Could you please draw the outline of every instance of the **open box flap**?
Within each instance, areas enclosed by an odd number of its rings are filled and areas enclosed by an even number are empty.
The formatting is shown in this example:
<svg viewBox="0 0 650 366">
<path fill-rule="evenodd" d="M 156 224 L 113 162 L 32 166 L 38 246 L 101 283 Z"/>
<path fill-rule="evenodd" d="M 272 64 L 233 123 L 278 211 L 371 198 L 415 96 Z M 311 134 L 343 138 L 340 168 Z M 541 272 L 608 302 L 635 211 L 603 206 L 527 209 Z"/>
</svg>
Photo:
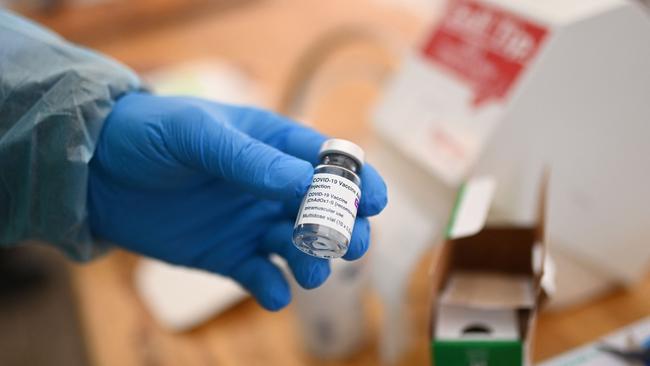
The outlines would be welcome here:
<svg viewBox="0 0 650 366">
<path fill-rule="evenodd" d="M 549 292 L 544 283 L 549 281 L 542 281 L 546 267 L 546 253 L 545 222 L 547 193 L 550 174 L 548 168 L 545 168 L 540 181 L 535 225 L 529 229 L 521 227 L 511 229 L 521 234 L 496 233 L 494 228 L 487 228 L 486 224 L 489 211 L 496 188 L 496 180 L 490 176 L 472 178 L 462 185 L 457 196 L 455 205 L 451 215 L 447 231 L 447 239 L 452 240 L 458 244 L 462 244 L 466 240 L 472 240 L 472 243 L 477 243 L 476 240 L 481 240 L 480 236 L 484 233 L 494 240 L 503 241 L 508 240 L 529 240 L 534 241 L 535 257 L 532 263 L 528 262 L 532 267 L 533 285 L 535 292 L 542 300 L 547 296 Z M 510 238 L 514 236 L 523 236 L 518 239 Z M 492 250 L 499 250 L 499 249 L 491 245 Z M 524 239 L 526 235 L 532 235 L 528 239 Z M 501 227 L 497 232 L 506 228 Z M 525 234 L 528 229 L 530 234 Z M 489 229 L 490 233 L 484 230 Z"/>
<path fill-rule="evenodd" d="M 447 239 L 454 239 L 471 236 L 481 231 L 485 225 L 496 186 L 495 180 L 490 176 L 473 178 L 462 185 L 457 196 L 455 205 L 451 215 L 447 230 Z"/>
</svg>

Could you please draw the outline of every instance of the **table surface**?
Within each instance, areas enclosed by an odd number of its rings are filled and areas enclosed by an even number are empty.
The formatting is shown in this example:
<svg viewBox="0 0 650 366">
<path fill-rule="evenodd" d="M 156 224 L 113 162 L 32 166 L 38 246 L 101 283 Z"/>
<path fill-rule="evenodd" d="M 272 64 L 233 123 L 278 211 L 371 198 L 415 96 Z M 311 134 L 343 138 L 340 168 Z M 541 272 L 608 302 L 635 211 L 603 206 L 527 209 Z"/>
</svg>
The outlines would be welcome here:
<svg viewBox="0 0 650 366">
<path fill-rule="evenodd" d="M 292 308 L 276 313 L 265 312 L 250 299 L 190 332 L 175 335 L 156 324 L 141 303 L 132 285 L 132 270 L 137 258 L 133 255 L 118 250 L 87 265 L 72 265 L 73 277 L 91 357 L 97 365 L 314 365 L 376 365 L 379 306 L 371 300 L 368 344 L 361 353 L 351 359 L 339 362 L 317 361 L 309 358 L 301 348 Z M 93 38 L 89 36 L 78 38 L 87 45 L 109 54 L 139 71 L 146 71 L 198 58 L 226 59 L 239 66 L 262 85 L 270 106 L 276 105 L 288 83 L 295 63 L 307 46 L 327 32 L 347 26 L 382 29 L 405 46 L 413 45 L 427 28 L 420 19 L 400 9 L 383 5 L 381 1 L 262 0 L 245 2 L 239 7 L 205 12 L 188 21 L 169 21 L 158 27 L 150 27 L 126 36 Z M 542 312 L 537 326 L 534 349 L 534 360 L 541 360 L 589 341 L 650 314 L 650 275 L 633 288 L 614 290 L 609 294 L 587 304 L 556 312 Z M 355 82 L 318 96 L 320 103 L 309 105 L 305 113 L 317 127 L 341 137 L 361 139 L 367 129 L 368 113 L 377 95 L 377 88 L 366 82 Z M 428 365 L 427 335 L 427 267 L 431 260 L 429 255 L 415 270 L 407 301 L 413 314 L 414 336 L 411 348 L 400 362 L 405 365 Z M 347 61 L 371 62 L 378 52 L 360 47 L 347 50 Z M 388 58 L 380 61 L 391 68 L 396 62 Z"/>
</svg>

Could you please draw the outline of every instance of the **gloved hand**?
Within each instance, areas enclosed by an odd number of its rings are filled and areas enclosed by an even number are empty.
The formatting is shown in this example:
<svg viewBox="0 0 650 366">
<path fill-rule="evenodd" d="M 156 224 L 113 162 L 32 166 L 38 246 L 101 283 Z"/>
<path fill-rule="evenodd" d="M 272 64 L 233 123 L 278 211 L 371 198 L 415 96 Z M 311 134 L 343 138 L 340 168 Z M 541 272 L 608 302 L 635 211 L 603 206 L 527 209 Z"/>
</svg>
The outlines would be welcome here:
<svg viewBox="0 0 650 366">
<path fill-rule="evenodd" d="M 252 108 L 232 106 L 189 97 L 165 97 L 134 93 L 120 98 L 105 122 L 91 163 L 88 192 L 90 225 L 94 236 L 111 241 L 132 251 L 172 263 L 201 269 L 231 277 L 249 291 L 265 309 L 276 310 L 288 304 L 291 298 L 287 282 L 280 270 L 269 261 L 269 254 L 276 253 L 285 258 L 297 282 L 305 288 L 314 288 L 323 283 L 330 273 L 329 261 L 306 255 L 293 246 L 291 239 L 294 221 L 300 202 L 310 183 L 320 146 L 326 137 L 270 112 Z M 362 196 L 349 250 L 344 258 L 352 261 L 363 255 L 369 245 L 369 224 L 366 217 L 378 214 L 387 203 L 385 183 L 372 167 L 366 163 L 362 171 Z"/>
</svg>

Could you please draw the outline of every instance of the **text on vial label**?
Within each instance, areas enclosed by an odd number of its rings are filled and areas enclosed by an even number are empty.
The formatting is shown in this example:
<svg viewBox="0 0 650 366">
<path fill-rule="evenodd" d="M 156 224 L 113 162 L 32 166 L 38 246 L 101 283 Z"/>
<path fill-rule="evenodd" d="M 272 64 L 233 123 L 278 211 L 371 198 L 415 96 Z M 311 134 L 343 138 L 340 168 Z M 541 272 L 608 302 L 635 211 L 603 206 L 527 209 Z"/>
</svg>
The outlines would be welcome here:
<svg viewBox="0 0 650 366">
<path fill-rule="evenodd" d="M 315 224 L 327 226 L 339 232 L 350 240 L 353 227 L 356 216 L 361 193 L 360 188 L 352 181 L 348 179 L 337 175 L 326 173 L 316 173 L 313 178 L 312 183 L 304 200 L 295 225 L 308 224 Z"/>
</svg>

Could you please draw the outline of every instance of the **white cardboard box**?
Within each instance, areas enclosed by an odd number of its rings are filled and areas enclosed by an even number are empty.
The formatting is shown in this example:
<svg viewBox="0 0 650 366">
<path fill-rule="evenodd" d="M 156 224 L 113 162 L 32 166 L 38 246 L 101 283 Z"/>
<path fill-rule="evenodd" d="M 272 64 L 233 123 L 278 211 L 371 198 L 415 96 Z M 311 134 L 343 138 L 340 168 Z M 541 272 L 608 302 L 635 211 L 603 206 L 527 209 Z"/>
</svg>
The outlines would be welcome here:
<svg viewBox="0 0 650 366">
<path fill-rule="evenodd" d="M 650 146 L 650 23 L 648 13 L 636 2 L 621 0 L 459 0 L 451 2 L 445 16 L 419 50 L 407 57 L 376 110 L 374 122 L 379 133 L 411 161 L 416 161 L 429 172 L 431 179 L 420 184 L 419 193 L 434 185 L 446 185 L 453 191 L 470 174 L 493 174 L 502 188 L 497 196 L 491 218 L 527 223 L 532 222 L 541 166 L 550 165 L 552 172 L 549 193 L 548 222 L 549 244 L 560 248 L 586 267 L 619 282 L 632 282 L 645 271 L 650 260 Z M 451 195 L 442 195 L 439 200 L 447 205 Z"/>
<path fill-rule="evenodd" d="M 530 365 L 531 350 L 538 309 L 547 297 L 545 274 L 545 222 L 546 183 L 542 184 L 541 192 L 538 196 L 537 220 L 531 225 L 508 224 L 490 225 L 486 220 L 496 189 L 496 182 L 490 177 L 471 178 L 460 188 L 449 222 L 446 238 L 432 266 L 431 287 L 432 294 L 431 339 L 432 365 L 450 366 L 455 365 L 516 366 Z"/>
</svg>

